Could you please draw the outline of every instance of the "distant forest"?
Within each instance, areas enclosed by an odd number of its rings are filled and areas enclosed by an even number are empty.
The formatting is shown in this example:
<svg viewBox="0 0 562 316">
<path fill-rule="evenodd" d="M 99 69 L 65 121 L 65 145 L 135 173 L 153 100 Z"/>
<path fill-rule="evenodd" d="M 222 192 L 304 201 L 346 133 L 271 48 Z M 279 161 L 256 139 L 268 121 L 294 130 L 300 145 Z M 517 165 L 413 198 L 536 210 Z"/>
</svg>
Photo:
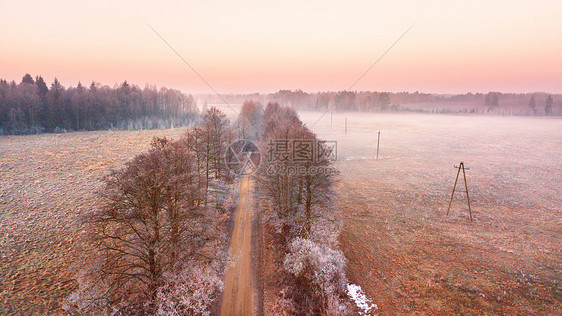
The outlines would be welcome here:
<svg viewBox="0 0 562 316">
<path fill-rule="evenodd" d="M 27 73 L 20 83 L 12 82 L 0 79 L 0 135 L 7 134 L 32 134 L 44 132 L 60 132 L 86 130 L 119 129 L 168 128 L 174 126 L 181 126 L 189 124 L 195 119 L 197 111 L 194 99 L 191 95 L 187 95 L 178 90 L 163 88 L 158 89 L 154 86 L 148 86 L 143 89 L 125 82 L 112 88 L 108 86 L 93 82 L 88 86 L 84 86 L 80 83 L 75 87 L 66 88 L 55 78 L 49 87 L 41 76 L 33 77 Z"/>
<path fill-rule="evenodd" d="M 111 129 L 140 129 L 167 128 L 191 124 L 197 117 L 197 107 L 194 97 L 177 90 L 147 86 L 143 89 L 125 82 L 112 88 L 93 81 L 89 86 L 84 86 L 80 83 L 75 87 L 66 88 L 55 78 L 49 87 L 41 76 L 33 77 L 27 73 L 20 83 L 0 79 L 0 135 L 11 134 L 32 134 L 44 132 L 56 132 Z M 457 113 L 464 114 L 562 116 L 562 94 L 532 93 L 520 94 L 495 92 L 453 95 L 401 92 L 397 93 L 370 91 L 349 91 L 309 93 L 298 90 L 281 90 L 275 93 L 265 94 L 231 94 L 218 96 L 209 94 L 197 95 L 198 99 L 205 103 L 220 104 L 225 100 L 232 104 L 241 104 L 246 100 L 252 100 L 263 103 L 274 102 L 300 110 L 335 111 L 392 112 Z"/>
<path fill-rule="evenodd" d="M 291 106 L 298 110 L 312 110 L 325 111 L 329 109 L 335 111 L 392 112 L 404 111 L 434 113 L 458 113 L 504 115 L 562 115 L 562 94 L 551 95 L 544 93 L 534 93 L 520 94 L 495 92 L 481 93 L 471 93 L 456 95 L 445 95 L 414 92 L 415 93 L 403 92 L 396 93 L 369 91 L 346 91 L 309 93 L 298 90 L 281 90 L 275 93 L 267 94 L 246 94 L 221 96 L 228 102 L 239 104 L 250 99 L 266 104 L 268 102 L 276 102 L 282 105 Z M 203 95 L 198 97 L 210 103 L 222 103 L 221 99 L 213 95 Z"/>
</svg>

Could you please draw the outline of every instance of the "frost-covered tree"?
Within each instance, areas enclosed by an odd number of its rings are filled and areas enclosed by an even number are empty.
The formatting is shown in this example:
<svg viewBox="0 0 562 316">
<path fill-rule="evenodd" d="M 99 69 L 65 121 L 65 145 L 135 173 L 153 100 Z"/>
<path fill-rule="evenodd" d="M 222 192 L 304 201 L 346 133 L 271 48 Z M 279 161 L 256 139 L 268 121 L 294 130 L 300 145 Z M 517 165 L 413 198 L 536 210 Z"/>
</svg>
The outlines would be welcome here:
<svg viewBox="0 0 562 316">
<path fill-rule="evenodd" d="M 545 105 L 545 114 L 547 115 L 552 115 L 553 99 L 551 95 L 549 95 L 546 100 Z"/>
<path fill-rule="evenodd" d="M 528 104 L 528 106 L 533 112 L 533 114 L 536 114 L 537 111 L 536 106 L 535 96 L 536 95 L 532 94 Z"/>
<path fill-rule="evenodd" d="M 239 139 L 249 139 L 256 140 L 263 113 L 263 106 L 259 102 L 255 102 L 251 100 L 246 100 L 243 104 L 239 115 L 235 124 L 237 131 L 237 135 Z"/>
<path fill-rule="evenodd" d="M 218 300 L 223 287 L 222 277 L 218 272 L 221 268 L 210 265 L 202 265 L 197 262 L 187 262 L 183 268 L 173 272 L 164 274 L 165 284 L 158 289 L 157 297 L 156 314 L 164 316 L 175 315 L 210 315 L 212 304 Z"/>
<path fill-rule="evenodd" d="M 389 105 L 390 105 L 390 97 L 389 93 L 385 92 L 383 92 L 379 94 L 378 99 L 379 106 L 382 111 L 383 111 L 387 110 Z"/>
<path fill-rule="evenodd" d="M 223 241 L 217 233 L 217 215 L 214 209 L 204 206 L 204 190 L 198 176 L 194 158 L 183 142 L 174 142 L 158 138 L 153 140 L 152 147 L 149 152 L 136 157 L 122 169 L 114 171 L 105 179 L 105 187 L 100 193 L 103 200 L 103 207 L 86 216 L 86 222 L 91 238 L 93 250 L 78 278 L 80 287 L 70 298 L 69 309 L 89 314 L 133 314 L 154 313 L 160 306 L 159 295 L 182 290 L 174 287 L 178 279 L 173 275 L 203 275 L 211 279 L 216 278 L 218 269 L 209 269 L 207 265 L 222 260 L 217 249 Z M 200 288 L 195 287 L 190 290 L 213 292 L 217 290 L 217 283 L 199 283 Z M 210 304 L 211 296 L 205 303 Z"/>
<path fill-rule="evenodd" d="M 258 176 L 258 189 L 261 194 L 260 198 L 270 205 L 271 212 L 269 217 L 278 229 L 284 231 L 284 236 L 287 241 L 296 236 L 300 236 L 310 238 L 316 222 L 329 218 L 333 218 L 334 212 L 333 202 L 335 194 L 333 188 L 335 181 L 335 174 L 323 172 L 331 167 L 331 161 L 314 156 L 318 150 L 326 148 L 318 138 L 300 120 L 295 111 L 269 104 L 264 116 L 264 123 L 261 142 L 261 146 L 264 157 Z M 287 159 L 271 159 L 271 155 L 280 143 L 284 147 L 283 157 Z M 305 154 L 304 158 L 299 154 Z M 281 172 L 270 172 L 276 170 Z"/>
<path fill-rule="evenodd" d="M 335 193 L 333 189 L 335 181 L 335 174 L 328 172 L 319 172 L 318 167 L 328 171 L 332 162 L 326 157 L 315 157 L 315 150 L 326 149 L 320 140 L 302 123 L 293 109 L 283 107 L 271 102 L 265 109 L 260 136 L 260 146 L 263 158 L 257 177 L 258 202 L 268 229 L 274 228 L 279 238 L 275 240 L 274 251 L 286 252 L 286 256 L 277 263 L 284 268 L 286 280 L 275 302 L 267 307 L 269 312 L 280 314 L 339 314 L 346 313 L 339 308 L 345 303 L 341 299 L 345 294 L 345 259 L 342 253 L 336 250 L 339 230 L 339 215 L 335 205 Z M 318 145 L 322 148 L 311 148 Z"/>
<path fill-rule="evenodd" d="M 485 106 L 489 107 L 488 108 L 488 110 L 490 110 L 499 106 L 499 93 L 497 92 L 489 92 L 485 97 Z"/>
<path fill-rule="evenodd" d="M 230 127 L 230 122 L 224 113 L 213 107 L 204 114 L 201 124 L 188 131 L 185 136 L 184 140 L 188 149 L 194 153 L 198 169 L 200 172 L 200 176 L 204 184 L 205 195 L 214 190 L 213 186 L 216 184 L 221 185 L 220 182 L 224 180 L 228 182 L 230 180 L 227 169 L 224 165 L 224 154 L 228 145 L 232 142 L 232 133 Z"/>
<path fill-rule="evenodd" d="M 283 264 L 285 269 L 296 277 L 301 286 L 314 296 L 320 304 L 321 310 L 326 310 L 333 306 L 333 302 L 339 302 L 340 295 L 344 292 L 347 282 L 344 271 L 346 260 L 342 252 L 328 248 L 328 246 L 317 243 L 311 240 L 297 237 L 291 242 Z"/>
<path fill-rule="evenodd" d="M 25 74 L 20 84 L 9 84 L 4 80 L 0 80 L 0 130 L 9 134 L 26 134 L 44 131 L 51 132 L 65 130 L 91 130 L 115 128 L 125 129 L 158 128 L 186 125 L 191 123 L 195 115 L 195 103 L 192 96 L 186 95 L 177 90 L 163 88 L 158 90 L 154 87 L 148 87 L 143 90 L 136 86 L 126 82 L 113 88 L 92 82 L 89 89 L 85 89 L 80 83 L 75 87 L 65 88 L 56 78 L 49 88 L 41 76 L 37 76 L 34 81 L 30 74 Z M 25 94 L 25 98 L 18 97 Z"/>
</svg>

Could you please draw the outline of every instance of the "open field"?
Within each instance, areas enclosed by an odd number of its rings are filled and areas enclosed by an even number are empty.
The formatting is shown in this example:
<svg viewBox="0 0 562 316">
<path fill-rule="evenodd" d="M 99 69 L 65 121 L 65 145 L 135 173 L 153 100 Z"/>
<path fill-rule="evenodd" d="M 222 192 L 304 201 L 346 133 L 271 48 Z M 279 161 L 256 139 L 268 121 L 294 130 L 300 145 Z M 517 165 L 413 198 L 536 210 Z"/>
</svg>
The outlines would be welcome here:
<svg viewBox="0 0 562 316">
<path fill-rule="evenodd" d="M 81 230 L 78 224 L 79 213 L 96 206 L 96 191 L 101 185 L 100 179 L 112 168 L 118 168 L 136 155 L 147 150 L 153 136 L 178 138 L 185 128 L 171 130 L 82 132 L 78 133 L 0 137 L 0 314 L 61 314 L 61 302 L 77 287 L 72 278 L 76 268 L 72 264 L 81 247 Z"/>
<path fill-rule="evenodd" d="M 301 112 L 301 119 L 323 139 L 338 141 L 338 167 L 342 172 L 338 186 L 339 206 L 343 212 L 344 230 L 339 240 L 349 262 L 347 271 L 350 282 L 359 284 L 378 307 L 378 314 L 414 313 L 433 314 L 486 314 L 493 313 L 516 314 L 558 314 L 562 306 L 562 120 L 541 118 L 458 116 L 406 114 L 335 114 L 331 125 L 329 112 L 318 124 L 312 126 L 322 113 Z M 462 160 L 468 168 L 467 175 L 474 221 L 470 223 L 465 193 L 456 192 L 449 217 L 445 216 L 457 170 L 452 167 Z M 381 146 L 379 160 L 375 160 L 377 133 L 381 130 Z M 344 135 L 344 118 L 348 117 L 348 134 Z"/>
<path fill-rule="evenodd" d="M 542 118 L 457 116 L 406 114 L 335 114 L 330 125 L 330 113 L 314 126 L 321 113 L 303 112 L 301 117 L 321 138 L 338 141 L 338 167 L 342 172 L 338 185 L 339 205 L 343 212 L 344 230 L 341 236 L 341 245 L 349 261 L 347 271 L 350 282 L 359 284 L 378 307 L 379 314 L 413 313 L 440 314 L 460 313 L 555 314 L 562 309 L 562 213 L 562 120 Z M 0 314 L 19 313 L 61 314 L 61 302 L 75 287 L 72 262 L 81 249 L 81 229 L 78 223 L 79 213 L 94 207 L 101 177 L 111 168 L 119 167 L 140 152 L 147 150 L 152 136 L 178 137 L 185 129 L 170 130 L 97 132 L 0 137 Z M 461 161 L 471 168 L 467 173 L 474 221 L 469 221 L 465 195 L 457 192 L 449 217 L 445 215 L 456 171 L 453 166 Z M 379 160 L 375 160 L 377 130 L 382 132 Z M 344 117 L 348 117 L 348 135 L 344 135 Z"/>
</svg>

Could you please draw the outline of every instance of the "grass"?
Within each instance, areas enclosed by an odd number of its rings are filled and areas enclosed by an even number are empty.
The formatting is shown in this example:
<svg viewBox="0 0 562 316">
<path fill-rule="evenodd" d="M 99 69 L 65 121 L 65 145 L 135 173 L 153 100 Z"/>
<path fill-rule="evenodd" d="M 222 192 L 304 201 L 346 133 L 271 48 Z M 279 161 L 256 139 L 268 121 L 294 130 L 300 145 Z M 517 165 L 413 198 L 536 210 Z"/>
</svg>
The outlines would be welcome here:
<svg viewBox="0 0 562 316">
<path fill-rule="evenodd" d="M 98 200 L 96 192 L 101 186 L 101 178 L 112 168 L 118 168 L 136 155 L 148 149 L 153 136 L 178 137 L 185 129 L 172 130 L 83 132 L 64 134 L 47 134 L 27 136 L 0 136 L 0 314 L 63 314 L 61 307 L 65 298 L 78 286 L 73 279 L 77 268 L 72 265 L 83 246 L 79 218 L 80 214 L 96 207 Z"/>
<path fill-rule="evenodd" d="M 343 215 L 344 227 L 340 240 L 348 261 L 348 276 L 352 282 L 360 285 L 379 308 L 379 314 L 414 313 L 437 314 L 462 313 L 555 314 L 561 309 L 562 253 L 560 245 L 562 192 L 559 184 L 562 180 L 562 138 L 559 132 L 562 128 L 561 119 L 400 114 L 340 114 L 334 115 L 333 126 L 327 118 L 312 129 L 323 139 L 338 141 L 338 168 L 343 172 L 338 185 L 339 205 Z M 462 160 L 470 169 L 467 174 L 474 220 L 470 223 L 465 193 L 456 193 L 450 216 L 445 216 L 456 172 L 454 168 Z M 381 129 L 380 160 L 375 160 L 376 134 Z M 303 120 L 311 125 L 320 114 L 315 113 L 302 113 Z M 348 117 L 348 135 L 343 134 L 345 117 Z"/>
</svg>

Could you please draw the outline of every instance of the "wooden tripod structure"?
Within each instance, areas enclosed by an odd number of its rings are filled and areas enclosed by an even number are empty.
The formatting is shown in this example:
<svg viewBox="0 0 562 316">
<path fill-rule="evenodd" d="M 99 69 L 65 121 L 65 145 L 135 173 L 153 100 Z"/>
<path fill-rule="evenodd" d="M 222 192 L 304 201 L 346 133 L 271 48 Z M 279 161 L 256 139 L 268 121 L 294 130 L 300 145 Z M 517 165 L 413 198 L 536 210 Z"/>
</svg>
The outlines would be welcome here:
<svg viewBox="0 0 562 316">
<path fill-rule="evenodd" d="M 449 206 L 447 212 L 447 216 L 448 216 L 452 203 L 455 191 L 456 191 L 456 187 L 460 173 L 460 172 L 462 168 L 463 174 L 465 187 L 465 191 L 463 192 L 466 192 L 468 206 L 469 210 L 470 219 L 472 222 L 472 216 L 469 197 L 468 189 L 465 170 L 464 163 L 460 162 L 459 166 L 453 166 L 458 169 L 458 170 L 456 178 L 452 192 L 450 201 Z M 466 168 L 467 171 L 470 168 Z M 460 191 L 458 192 L 462 192 L 464 191 Z"/>
</svg>

